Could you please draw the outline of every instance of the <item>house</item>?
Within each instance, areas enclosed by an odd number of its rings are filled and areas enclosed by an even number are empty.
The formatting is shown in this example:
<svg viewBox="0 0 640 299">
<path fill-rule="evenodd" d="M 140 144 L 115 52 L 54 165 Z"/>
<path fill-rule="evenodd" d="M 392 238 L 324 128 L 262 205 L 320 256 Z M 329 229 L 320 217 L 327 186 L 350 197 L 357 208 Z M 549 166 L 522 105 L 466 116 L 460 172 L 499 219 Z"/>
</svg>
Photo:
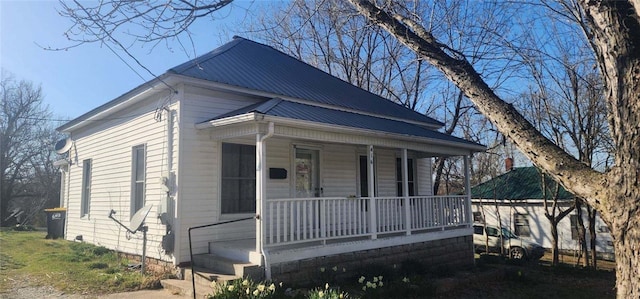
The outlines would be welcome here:
<svg viewBox="0 0 640 299">
<path fill-rule="evenodd" d="M 67 209 L 66 240 L 80 239 L 126 253 L 141 255 L 144 241 L 140 235 L 127 233 L 110 216 L 128 226 L 135 213 L 144 207 L 153 206 L 143 223 L 147 228 L 146 257 L 178 266 L 191 262 L 190 247 L 195 263 L 207 265 L 206 259 L 240 262 L 258 267 L 268 278 L 295 279 L 299 271 L 317 271 L 316 265 L 341 262 L 351 269 L 366 260 L 385 262 L 422 256 L 433 262 L 462 266 L 473 264 L 470 195 L 432 196 L 432 158 L 439 156 L 464 156 L 467 163 L 471 153 L 485 149 L 481 145 L 438 132 L 442 123 L 347 83 L 270 47 L 244 38 L 235 37 L 232 41 L 209 53 L 171 69 L 162 75 L 61 126 L 58 130 L 67 134 L 69 146 L 64 171 L 63 203 Z"/>
<path fill-rule="evenodd" d="M 475 222 L 497 226 L 502 225 L 524 239 L 528 239 L 548 249 L 552 247 L 551 225 L 545 214 L 544 201 L 545 195 L 548 200 L 549 211 L 551 211 L 555 189 L 555 183 L 547 183 L 547 191 L 544 195 L 540 171 L 534 167 L 518 167 L 512 168 L 508 160 L 506 173 L 471 188 L 473 215 Z M 577 252 L 580 248 L 578 237 L 578 214 L 575 209 L 558 223 L 558 250 L 566 252 Z M 596 216 L 596 252 L 604 259 L 613 260 L 613 248 L 612 239 L 607 226 L 597 214 Z M 557 196 L 559 210 L 565 210 L 572 206 L 574 200 L 574 196 L 559 185 Z M 586 207 L 582 207 L 582 216 L 584 224 L 588 226 L 588 215 Z M 590 239 L 588 228 L 586 239 Z M 561 213 L 557 210 L 555 215 Z M 552 181 L 547 177 L 548 182 Z"/>
</svg>

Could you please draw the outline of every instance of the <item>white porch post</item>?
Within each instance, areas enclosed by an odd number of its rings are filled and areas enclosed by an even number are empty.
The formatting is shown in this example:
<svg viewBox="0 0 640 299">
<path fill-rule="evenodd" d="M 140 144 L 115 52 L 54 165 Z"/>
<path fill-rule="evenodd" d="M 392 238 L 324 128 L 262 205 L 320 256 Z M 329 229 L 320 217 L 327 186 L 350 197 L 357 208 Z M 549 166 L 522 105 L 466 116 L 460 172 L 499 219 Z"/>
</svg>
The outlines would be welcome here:
<svg viewBox="0 0 640 299">
<path fill-rule="evenodd" d="M 408 172 L 408 164 L 407 149 L 403 147 L 402 152 L 401 162 L 402 180 L 402 190 L 404 205 L 405 219 L 405 223 L 406 235 L 411 235 L 411 210 L 409 200 L 409 195 Z"/>
<path fill-rule="evenodd" d="M 264 143 L 262 134 L 258 133 L 256 136 L 256 217 L 256 252 L 261 255 L 262 242 L 263 234 L 262 226 L 264 219 L 263 220 L 264 215 L 262 215 L 262 207 L 264 191 L 263 188 L 264 183 L 263 172 L 263 162 L 265 161 L 264 152 Z"/>
<path fill-rule="evenodd" d="M 469 225 L 473 224 L 473 217 L 471 205 L 471 197 L 470 174 L 470 155 L 465 155 L 464 158 L 464 162 L 465 182 L 466 204 L 467 213 L 466 218 L 467 216 L 467 222 Z"/>
<path fill-rule="evenodd" d="M 370 223 L 370 231 L 372 239 L 377 239 L 377 218 L 375 192 L 375 178 L 374 173 L 375 169 L 374 164 L 374 150 L 373 145 L 368 145 L 368 189 L 369 201 Z"/>
<path fill-rule="evenodd" d="M 262 254 L 263 243 L 265 238 L 264 222 L 266 215 L 262 213 L 265 211 L 266 187 L 266 147 L 265 140 L 274 135 L 274 123 L 270 122 L 268 125 L 268 132 L 265 134 L 260 133 L 256 134 L 256 217 L 256 251 L 258 254 Z M 260 125 L 258 125 L 258 132 L 260 132 Z"/>
</svg>

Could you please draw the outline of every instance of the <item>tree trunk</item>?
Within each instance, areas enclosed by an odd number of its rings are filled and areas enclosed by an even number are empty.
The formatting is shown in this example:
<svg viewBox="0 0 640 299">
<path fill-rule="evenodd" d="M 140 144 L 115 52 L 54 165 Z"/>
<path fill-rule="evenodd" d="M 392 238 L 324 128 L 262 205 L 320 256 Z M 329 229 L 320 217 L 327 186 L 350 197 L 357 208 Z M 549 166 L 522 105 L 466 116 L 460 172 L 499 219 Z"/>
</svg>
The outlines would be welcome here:
<svg viewBox="0 0 640 299">
<path fill-rule="evenodd" d="M 589 265 L 587 248 L 586 239 L 586 231 L 582 215 L 582 200 L 578 198 L 575 199 L 576 203 L 577 221 L 577 226 L 579 246 L 579 251 L 578 258 L 575 265 L 579 265 L 582 261 L 582 267 L 588 267 Z"/>
<path fill-rule="evenodd" d="M 553 221 L 551 221 L 551 226 L 552 246 L 552 266 L 557 266 L 559 262 L 558 241 L 558 237 L 557 222 Z"/>
<path fill-rule="evenodd" d="M 630 221 L 633 223 L 623 223 L 623 221 L 614 221 L 613 230 L 612 232 L 614 236 L 613 240 L 615 253 L 616 273 L 616 285 L 618 298 L 640 298 L 640 219 L 637 218 Z"/>
<path fill-rule="evenodd" d="M 587 206 L 588 217 L 589 225 L 588 223 L 590 238 L 590 247 L 591 253 L 592 267 L 594 270 L 597 269 L 597 261 L 596 240 L 597 236 L 596 231 L 596 217 L 597 213 L 594 209 L 589 206 Z"/>
<path fill-rule="evenodd" d="M 417 21 L 391 10 L 392 6 L 384 10 L 367 0 L 349 0 L 359 12 L 375 24 L 382 27 L 415 52 L 423 59 L 437 68 L 460 89 L 495 126 L 502 134 L 506 136 L 537 166 L 546 172 L 573 194 L 583 198 L 595 209 L 601 213 L 602 218 L 612 230 L 616 259 L 616 285 L 618 298 L 640 298 L 640 145 L 640 106 L 637 101 L 640 96 L 640 0 L 621 1 L 599 1 L 581 0 L 577 1 L 582 9 L 577 16 L 586 19 L 588 26 L 585 31 L 595 53 L 605 82 L 605 96 L 608 108 L 608 121 L 615 149 L 615 164 L 607 173 L 600 173 L 579 161 L 545 137 L 510 104 L 498 97 L 469 62 L 453 49 L 442 43 Z"/>
</svg>

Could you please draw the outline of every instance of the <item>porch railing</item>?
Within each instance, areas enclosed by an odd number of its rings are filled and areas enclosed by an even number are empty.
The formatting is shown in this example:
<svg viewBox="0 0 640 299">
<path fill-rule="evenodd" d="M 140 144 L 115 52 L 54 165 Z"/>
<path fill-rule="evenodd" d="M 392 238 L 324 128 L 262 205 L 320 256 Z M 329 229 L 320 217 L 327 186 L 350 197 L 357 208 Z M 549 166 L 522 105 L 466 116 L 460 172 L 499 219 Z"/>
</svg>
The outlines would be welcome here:
<svg viewBox="0 0 640 299">
<path fill-rule="evenodd" d="M 445 229 L 470 224 L 469 209 L 466 196 L 419 196 L 407 198 L 411 208 L 405 209 L 405 197 L 348 198 L 330 197 L 311 198 L 269 199 L 265 201 L 264 246 L 275 246 L 316 241 L 324 241 L 336 239 L 364 237 L 370 237 L 382 234 L 400 233 L 404 232 L 408 234 L 435 229 Z M 371 215 L 371 205 L 375 205 L 376 216 Z M 371 217 L 375 217 L 376 227 L 371 227 Z M 410 228 L 406 229 L 409 222 Z"/>
</svg>

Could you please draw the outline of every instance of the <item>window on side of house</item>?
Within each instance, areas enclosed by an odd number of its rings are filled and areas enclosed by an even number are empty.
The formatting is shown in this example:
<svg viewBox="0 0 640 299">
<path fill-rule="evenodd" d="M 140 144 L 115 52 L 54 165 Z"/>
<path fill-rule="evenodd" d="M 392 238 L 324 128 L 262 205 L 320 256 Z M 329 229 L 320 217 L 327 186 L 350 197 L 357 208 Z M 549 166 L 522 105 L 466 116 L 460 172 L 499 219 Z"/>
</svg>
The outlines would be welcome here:
<svg viewBox="0 0 640 299">
<path fill-rule="evenodd" d="M 409 196 L 415 196 L 415 181 L 414 160 L 408 157 L 407 162 L 408 182 Z M 404 196 L 403 193 L 402 167 L 402 158 L 396 158 L 396 178 L 397 192 L 397 196 Z"/>
<path fill-rule="evenodd" d="M 478 211 L 474 211 L 473 214 L 473 221 L 477 223 L 484 223 L 484 220 L 482 216 L 482 212 Z"/>
<path fill-rule="evenodd" d="M 132 147 L 132 178 L 131 201 L 131 217 L 139 210 L 144 206 L 145 200 L 145 193 L 146 165 L 146 145 L 140 145 Z"/>
<path fill-rule="evenodd" d="M 578 224 L 578 215 L 574 214 L 570 216 L 571 232 L 571 236 L 572 240 L 577 240 L 579 239 Z"/>
<path fill-rule="evenodd" d="M 82 180 L 81 203 L 81 212 L 80 216 L 82 217 L 89 214 L 90 208 L 91 187 L 92 159 L 87 159 L 83 161 L 83 173 Z"/>
<path fill-rule="evenodd" d="M 514 213 L 515 231 L 514 233 L 519 236 L 528 237 L 530 237 L 531 233 L 530 234 L 529 218 L 528 220 L 529 215 L 527 214 L 518 213 Z"/>
<path fill-rule="evenodd" d="M 221 210 L 223 214 L 254 213 L 256 206 L 256 147 L 252 145 L 222 143 L 222 150 L 221 193 Z"/>
</svg>

